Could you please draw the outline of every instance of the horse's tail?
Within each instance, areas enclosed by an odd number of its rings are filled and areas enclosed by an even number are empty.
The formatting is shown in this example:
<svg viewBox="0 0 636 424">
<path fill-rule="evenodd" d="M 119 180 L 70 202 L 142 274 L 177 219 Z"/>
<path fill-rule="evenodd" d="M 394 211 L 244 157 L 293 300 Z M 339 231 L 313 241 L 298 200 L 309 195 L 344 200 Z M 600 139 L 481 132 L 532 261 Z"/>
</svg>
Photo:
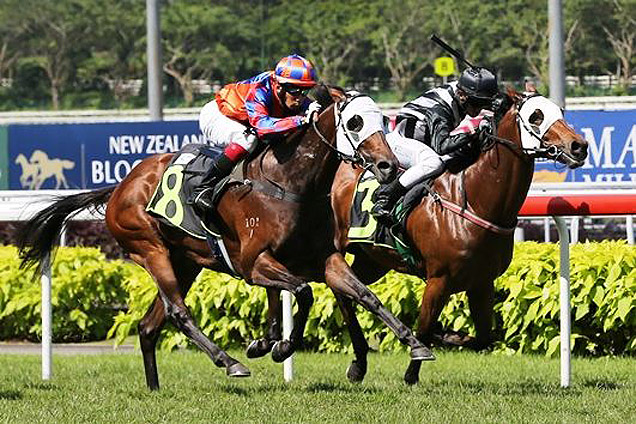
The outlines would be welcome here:
<svg viewBox="0 0 636 424">
<path fill-rule="evenodd" d="M 87 208 L 97 209 L 107 202 L 116 187 L 115 186 L 105 188 L 68 196 L 63 196 L 56 198 L 54 203 L 39 212 L 26 222 L 19 232 L 17 239 L 17 244 L 21 261 L 20 268 L 26 269 L 35 266 L 37 276 L 41 273 L 44 260 L 48 257 L 52 259 L 55 248 L 58 244 L 61 231 L 68 217 L 73 214 Z"/>
<path fill-rule="evenodd" d="M 62 164 L 62 167 L 65 169 L 73 169 L 75 166 L 75 162 L 68 160 L 61 160 Z"/>
</svg>

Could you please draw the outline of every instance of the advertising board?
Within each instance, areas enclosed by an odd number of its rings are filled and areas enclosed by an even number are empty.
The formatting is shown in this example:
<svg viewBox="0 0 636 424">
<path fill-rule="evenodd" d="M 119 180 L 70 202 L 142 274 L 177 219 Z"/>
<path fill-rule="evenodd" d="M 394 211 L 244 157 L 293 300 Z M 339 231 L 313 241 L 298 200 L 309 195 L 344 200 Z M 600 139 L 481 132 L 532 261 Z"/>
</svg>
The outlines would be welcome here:
<svg viewBox="0 0 636 424">
<path fill-rule="evenodd" d="M 83 124 L 10 125 L 8 129 L 9 189 L 91 189 L 118 183 L 145 157 L 155 154 L 175 152 L 186 144 L 204 142 L 196 121 L 164 121 L 160 122 L 142 122 Z"/>
<path fill-rule="evenodd" d="M 180 121 L 53 124 L 23 124 L 0 127 L 0 189 L 90 189 L 115 184 L 121 181 L 136 164 L 149 155 L 174 152 L 189 143 L 205 143 L 195 120 Z M 584 184 L 592 182 L 636 182 L 636 109 L 607 111 L 603 110 L 582 110 L 566 111 L 565 118 L 589 143 L 587 160 L 583 167 L 571 170 L 553 161 L 536 161 L 533 183 L 552 183 L 570 182 Z"/>
</svg>

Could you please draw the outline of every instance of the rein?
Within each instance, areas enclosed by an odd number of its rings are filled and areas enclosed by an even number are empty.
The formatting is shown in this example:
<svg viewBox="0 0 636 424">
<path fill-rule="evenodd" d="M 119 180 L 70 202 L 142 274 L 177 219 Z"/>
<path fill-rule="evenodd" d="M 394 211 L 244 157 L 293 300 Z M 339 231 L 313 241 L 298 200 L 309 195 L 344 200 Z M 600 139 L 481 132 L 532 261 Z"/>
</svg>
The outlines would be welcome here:
<svg viewBox="0 0 636 424">
<path fill-rule="evenodd" d="M 261 174 L 265 180 L 263 181 L 245 179 L 243 183 L 252 189 L 256 190 L 276 199 L 296 203 L 301 202 L 302 196 L 287 190 L 278 183 L 272 180 L 266 176 L 263 167 L 263 162 L 266 154 L 260 156 L 259 167 Z M 336 154 L 339 160 L 356 165 L 360 166 L 365 170 L 374 165 L 371 163 L 367 163 L 357 149 L 353 148 L 353 155 L 348 155 L 339 151 L 320 131 L 316 124 L 317 120 L 311 119 L 312 126 L 322 143 L 324 144 Z M 354 99 L 365 95 L 357 94 L 346 98 L 341 108 L 334 104 L 334 117 L 336 124 L 336 133 L 339 126 L 344 126 L 341 113 L 344 108 Z M 347 139 L 352 147 L 355 146 L 345 128 L 343 127 Z M 272 147 L 268 144 L 267 149 Z"/>
<path fill-rule="evenodd" d="M 341 152 L 322 134 L 317 126 L 316 121 L 312 119 L 312 127 L 322 142 L 338 156 L 339 160 L 356 165 L 360 165 L 365 169 L 372 165 L 366 164 L 364 159 L 355 147 L 355 145 L 350 138 L 342 120 L 342 112 L 351 101 L 351 100 L 365 95 L 359 94 L 358 95 L 347 97 L 343 103 L 342 108 L 338 107 L 338 103 L 334 105 L 334 117 L 336 124 L 336 133 L 339 126 L 343 126 L 344 132 L 348 142 L 351 144 L 354 155 L 348 155 Z"/>
</svg>

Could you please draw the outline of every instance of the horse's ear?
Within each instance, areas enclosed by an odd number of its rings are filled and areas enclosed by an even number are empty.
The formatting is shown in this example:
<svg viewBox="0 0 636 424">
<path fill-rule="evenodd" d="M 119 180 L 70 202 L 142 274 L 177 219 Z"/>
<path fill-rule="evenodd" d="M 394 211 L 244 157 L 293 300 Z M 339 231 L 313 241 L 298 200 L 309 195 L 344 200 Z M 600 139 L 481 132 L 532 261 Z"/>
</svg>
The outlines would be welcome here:
<svg viewBox="0 0 636 424">
<path fill-rule="evenodd" d="M 532 81 L 528 80 L 525 82 L 525 86 L 524 90 L 526 93 L 530 93 L 535 94 L 537 93 L 536 85 Z"/>
<path fill-rule="evenodd" d="M 335 102 L 339 101 L 345 97 L 345 92 L 338 87 L 334 87 L 321 83 L 314 87 L 313 92 L 313 96 L 317 102 L 321 105 L 323 109 Z"/>
<path fill-rule="evenodd" d="M 522 95 L 518 92 L 512 87 L 511 86 L 507 86 L 506 89 L 507 94 L 509 98 L 511 98 L 513 102 L 516 102 L 522 99 Z"/>
</svg>

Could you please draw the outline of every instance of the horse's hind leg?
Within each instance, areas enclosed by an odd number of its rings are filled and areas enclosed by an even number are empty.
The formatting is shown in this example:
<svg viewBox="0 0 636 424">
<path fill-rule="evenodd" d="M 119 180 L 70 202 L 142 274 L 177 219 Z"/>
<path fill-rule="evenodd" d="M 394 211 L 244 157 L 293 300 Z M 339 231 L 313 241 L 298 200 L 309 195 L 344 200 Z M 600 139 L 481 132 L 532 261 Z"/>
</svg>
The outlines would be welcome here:
<svg viewBox="0 0 636 424">
<path fill-rule="evenodd" d="M 433 328 L 440 314 L 450 295 L 447 288 L 446 277 L 428 277 L 426 287 L 422 300 L 418 321 L 416 336 L 421 340 L 428 345 L 432 344 Z M 412 360 L 405 374 L 404 379 L 407 384 L 416 384 L 419 380 L 419 374 L 421 363 Z"/>
<path fill-rule="evenodd" d="M 220 367 L 225 367 L 228 376 L 246 376 L 250 374 L 248 369 L 221 349 L 207 338 L 196 325 L 185 303 L 168 254 L 164 250 L 148 254 L 144 259 L 144 266 L 154 278 L 157 284 L 166 314 L 177 328 L 181 331 L 212 359 L 215 364 Z"/>
<path fill-rule="evenodd" d="M 144 367 L 147 385 L 150 390 L 159 390 L 159 384 L 156 360 L 156 346 L 161 330 L 166 322 L 166 316 L 162 301 L 158 294 L 143 318 L 138 325 L 139 338 L 143 357 Z"/>
<path fill-rule="evenodd" d="M 467 346 L 476 350 L 482 350 L 488 348 L 492 341 L 493 310 L 494 304 L 494 284 L 492 279 L 482 284 L 478 284 L 473 288 L 467 292 L 469 307 L 476 331 L 476 339 L 468 341 Z"/>
<path fill-rule="evenodd" d="M 157 295 L 147 312 L 138 325 L 138 330 L 143 358 L 147 385 L 152 390 L 159 390 L 159 384 L 156 360 L 156 345 L 160 335 L 161 330 L 166 322 L 166 315 L 163 302 L 160 295 Z M 184 299 L 194 280 L 200 271 L 200 267 L 193 264 L 188 265 L 183 258 L 176 259 L 172 257 L 173 270 L 177 273 L 181 295 Z"/>
<path fill-rule="evenodd" d="M 348 367 L 346 373 L 348 379 L 352 382 L 362 382 L 367 372 L 367 355 L 369 348 L 368 344 L 355 314 L 355 309 L 351 300 L 341 295 L 334 293 L 339 307 L 346 323 L 354 350 L 355 358 Z"/>
<path fill-rule="evenodd" d="M 270 287 L 266 289 L 268 301 L 268 315 L 267 319 L 268 327 L 265 337 L 260 339 L 254 340 L 250 343 L 246 351 L 246 356 L 249 358 L 256 358 L 264 356 L 271 351 L 275 343 L 282 339 L 281 322 L 281 309 L 280 290 L 276 288 Z"/>
<path fill-rule="evenodd" d="M 367 357 L 369 346 L 355 314 L 355 308 L 351 300 L 334 292 L 338 304 L 348 329 L 354 351 L 355 357 L 347 369 L 346 376 L 352 382 L 362 382 L 367 372 Z M 387 270 L 372 261 L 364 252 L 359 251 L 355 253 L 355 259 L 351 267 L 355 275 L 366 285 L 373 283 L 386 274 Z"/>
</svg>

